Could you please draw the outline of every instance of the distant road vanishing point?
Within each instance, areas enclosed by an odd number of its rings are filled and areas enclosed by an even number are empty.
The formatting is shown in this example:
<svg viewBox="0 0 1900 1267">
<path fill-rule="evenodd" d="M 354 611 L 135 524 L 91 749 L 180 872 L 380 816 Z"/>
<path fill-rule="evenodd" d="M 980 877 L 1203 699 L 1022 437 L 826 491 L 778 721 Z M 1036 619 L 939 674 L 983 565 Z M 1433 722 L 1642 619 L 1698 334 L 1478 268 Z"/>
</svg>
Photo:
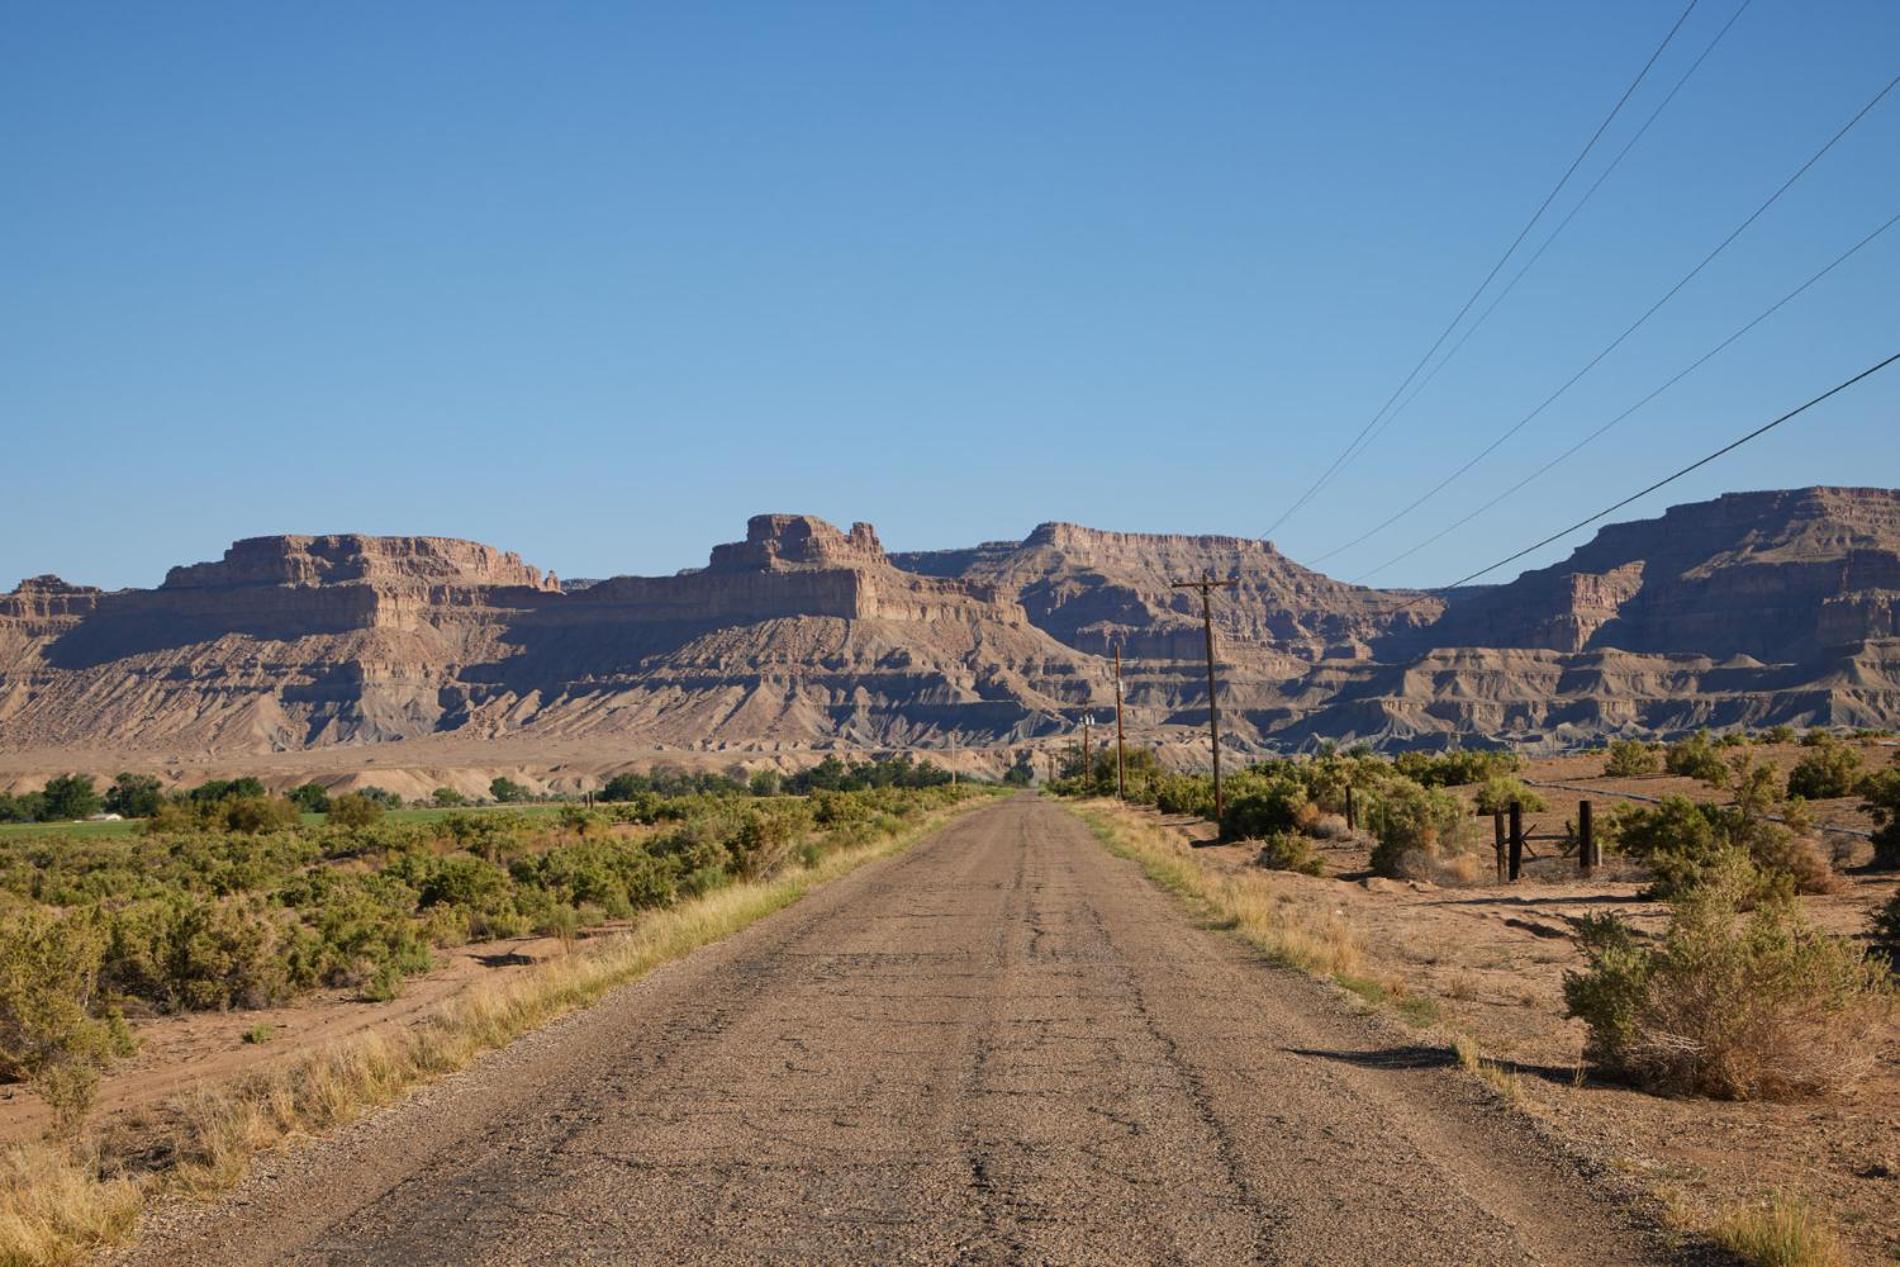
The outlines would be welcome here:
<svg viewBox="0 0 1900 1267">
<path fill-rule="evenodd" d="M 969 814 L 900 856 L 869 866 L 747 930 L 678 962 L 333 1138 L 267 1156 L 231 1200 L 160 1217 L 133 1260 L 172 1264 L 973 1263 L 1603 1264 L 1659 1261 L 1644 1233 L 1429 1047 L 1396 1041 L 1306 978 L 1267 966 L 1237 941 L 1201 928 L 1062 808 L 1024 795 Z"/>
</svg>

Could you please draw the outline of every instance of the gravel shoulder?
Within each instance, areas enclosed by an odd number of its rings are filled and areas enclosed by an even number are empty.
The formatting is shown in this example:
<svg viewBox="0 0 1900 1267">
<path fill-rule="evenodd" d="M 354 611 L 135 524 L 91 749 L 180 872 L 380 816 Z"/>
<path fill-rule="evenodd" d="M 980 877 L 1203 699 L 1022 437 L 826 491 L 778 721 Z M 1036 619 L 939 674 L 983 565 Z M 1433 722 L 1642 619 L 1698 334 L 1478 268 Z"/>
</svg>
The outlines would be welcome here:
<svg viewBox="0 0 1900 1267">
<path fill-rule="evenodd" d="M 1415 1045 L 1343 1007 L 1328 987 L 1267 966 L 1238 942 L 1200 928 L 1062 808 L 1023 796 L 965 816 L 900 856 L 874 864 L 337 1135 L 269 1155 L 226 1201 L 157 1211 L 130 1263 L 1236 1263 L 1625 1263 L 1666 1261 L 1644 1229 L 1434 1047 Z"/>
</svg>

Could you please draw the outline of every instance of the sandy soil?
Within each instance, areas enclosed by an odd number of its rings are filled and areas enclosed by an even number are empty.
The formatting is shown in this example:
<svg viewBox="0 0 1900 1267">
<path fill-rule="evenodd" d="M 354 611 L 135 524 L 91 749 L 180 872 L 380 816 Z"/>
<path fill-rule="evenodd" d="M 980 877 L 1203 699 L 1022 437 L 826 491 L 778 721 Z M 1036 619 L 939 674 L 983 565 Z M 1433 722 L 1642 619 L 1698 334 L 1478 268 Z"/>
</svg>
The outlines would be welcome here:
<svg viewBox="0 0 1900 1267">
<path fill-rule="evenodd" d="M 134 1262 L 423 1264 L 608 1263 L 1631 1263 L 1663 1260 L 1652 1236 L 1520 1119 L 1378 1019 L 1355 1015 L 1321 985 L 1265 964 L 1238 942 L 1201 928 L 1062 808 L 1024 796 L 971 814 L 902 856 L 874 865 L 327 1140 L 268 1156 L 227 1202 L 163 1213 Z"/>
<path fill-rule="evenodd" d="M 1582 1076 L 1579 1067 L 1585 1032 L 1581 1022 L 1563 1018 L 1562 974 L 1585 964 L 1570 935 L 1576 919 L 1615 912 L 1652 933 L 1666 924 L 1667 907 L 1638 897 L 1646 878 L 1614 863 L 1589 881 L 1578 877 L 1574 861 L 1546 853 L 1516 886 L 1497 887 L 1486 868 L 1480 885 L 1456 887 L 1368 878 L 1366 842 L 1321 844 L 1328 878 L 1281 874 L 1297 894 L 1334 905 L 1361 932 L 1368 947 L 1371 972 L 1433 1002 L 1444 1026 L 1474 1035 L 1483 1052 L 1516 1070 L 1523 1105 L 1558 1134 L 1698 1215 L 1778 1189 L 1800 1194 L 1828 1212 L 1867 1261 L 1900 1260 L 1900 1022 L 1887 1029 L 1877 1071 L 1848 1098 L 1831 1103 L 1728 1103 L 1660 1097 Z M 1897 874 L 1848 870 L 1838 893 L 1800 899 L 1807 913 L 1831 932 L 1864 938 L 1873 912 L 1900 888 Z M 1256 846 L 1209 844 L 1211 824 L 1103 805 L 1165 835 L 1205 865 L 1230 870 L 1253 866 Z M 1710 789 L 1686 779 L 1602 780 L 1600 759 L 1562 758 L 1532 764 L 1530 777 L 1586 784 L 1599 804 L 1610 788 L 1711 797 Z M 1548 792 L 1551 808 L 1526 820 L 1529 831 L 1559 831 L 1581 797 Z M 1856 802 L 1829 802 L 1823 808 L 1841 825 L 1867 826 Z"/>
</svg>

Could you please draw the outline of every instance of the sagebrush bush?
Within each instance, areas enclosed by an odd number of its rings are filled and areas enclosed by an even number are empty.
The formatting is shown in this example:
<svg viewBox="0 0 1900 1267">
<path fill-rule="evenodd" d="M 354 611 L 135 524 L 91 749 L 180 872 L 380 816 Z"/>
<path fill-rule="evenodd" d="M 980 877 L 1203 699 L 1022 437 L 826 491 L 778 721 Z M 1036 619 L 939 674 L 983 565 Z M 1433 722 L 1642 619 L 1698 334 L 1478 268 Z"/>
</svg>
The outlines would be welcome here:
<svg viewBox="0 0 1900 1267">
<path fill-rule="evenodd" d="M 1729 1099 L 1787 1099 L 1836 1093 L 1857 1081 L 1873 1066 L 1876 1034 L 1891 1010 L 1894 989 L 1886 969 L 1852 942 L 1826 935 L 1808 922 L 1785 891 L 1761 898 L 1751 872 L 1731 865 L 1719 867 L 1678 898 L 1670 925 L 1660 942 L 1645 945 L 1625 922 L 1614 916 L 1588 919 L 1578 934 L 1590 967 L 1566 974 L 1564 989 L 1569 1013 L 1589 1025 L 1587 1059 L 1654 1091 Z"/>
<path fill-rule="evenodd" d="M 1860 754 L 1850 745 L 1831 739 L 1825 743 L 1808 748 L 1790 772 L 1787 782 L 1787 794 L 1812 800 L 1845 797 L 1855 794 L 1863 777 Z"/>
<path fill-rule="evenodd" d="M 1697 731 L 1688 737 L 1667 746 L 1663 758 L 1664 768 L 1670 774 L 1697 779 L 1717 788 L 1727 787 L 1730 770 L 1717 745 L 1706 731 Z"/>
<path fill-rule="evenodd" d="M 1447 856 L 1463 852 L 1468 838 L 1469 816 L 1464 802 L 1459 797 L 1435 788 L 1428 788 L 1401 776 L 1383 785 L 1366 818 L 1378 840 L 1370 860 L 1375 873 L 1398 878 L 1422 863 L 1434 863 Z"/>
<path fill-rule="evenodd" d="M 1890 768 L 1867 778 L 1862 784 L 1861 793 L 1865 799 L 1863 807 L 1874 817 L 1877 827 L 1873 837 L 1875 866 L 1884 869 L 1900 869 L 1900 768 Z"/>
<path fill-rule="evenodd" d="M 1308 838 L 1296 832 L 1282 831 L 1266 835 L 1256 859 L 1256 864 L 1267 869 L 1292 871 L 1315 876 L 1324 875 L 1324 864 Z"/>
<path fill-rule="evenodd" d="M 1508 810 L 1511 803 L 1517 802 L 1524 812 L 1539 812 L 1547 808 L 1544 798 L 1517 778 L 1499 775 L 1492 777 L 1480 786 L 1474 796 L 1475 809 L 1482 814 L 1491 814 Z"/>
<path fill-rule="evenodd" d="M 1725 807 L 1669 795 L 1653 807 L 1622 807 L 1605 826 L 1619 851 L 1645 864 L 1652 876 L 1651 896 L 1668 900 L 1690 891 L 1714 870 L 1753 870 L 1758 889 L 1784 880 L 1796 893 L 1830 892 L 1837 885 L 1829 855 L 1816 839 L 1750 811 L 1747 804 Z M 1800 822 L 1799 812 L 1789 815 Z"/>
<path fill-rule="evenodd" d="M 1612 742 L 1608 747 L 1605 765 L 1605 775 L 1611 777 L 1633 777 L 1657 773 L 1662 767 L 1662 757 L 1654 745 L 1638 739 L 1624 739 Z"/>
<path fill-rule="evenodd" d="M 78 1127 L 91 1107 L 101 1072 L 114 1058 L 131 1052 L 130 1034 L 115 1010 L 105 1007 L 98 996 L 98 981 L 105 940 L 96 920 L 79 915 L 61 916 L 30 907 L 0 914 L 0 1082 L 24 1080 L 53 1109 L 57 1127 L 68 1134 Z"/>
<path fill-rule="evenodd" d="M 1317 810 L 1312 805 L 1304 785 L 1295 778 L 1280 774 L 1264 776 L 1251 772 L 1244 772 L 1232 780 L 1226 796 L 1224 831 L 1233 837 L 1256 838 L 1297 830 L 1303 814 L 1309 823 L 1317 820 Z"/>
</svg>

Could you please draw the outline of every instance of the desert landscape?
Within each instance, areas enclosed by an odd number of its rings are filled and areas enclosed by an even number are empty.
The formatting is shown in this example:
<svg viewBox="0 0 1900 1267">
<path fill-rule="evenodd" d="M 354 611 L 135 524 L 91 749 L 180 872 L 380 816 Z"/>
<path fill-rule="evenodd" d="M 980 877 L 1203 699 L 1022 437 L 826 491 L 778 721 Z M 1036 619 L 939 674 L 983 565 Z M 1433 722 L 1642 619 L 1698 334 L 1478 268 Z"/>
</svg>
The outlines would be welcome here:
<svg viewBox="0 0 1900 1267">
<path fill-rule="evenodd" d="M 1678 0 L 1673 4 L 730 4 L 76 5 L 16 0 L 0 40 L 0 473 L 0 1267 L 1841 1267 L 1900 1262 L 1900 335 L 1900 4 Z"/>
</svg>

